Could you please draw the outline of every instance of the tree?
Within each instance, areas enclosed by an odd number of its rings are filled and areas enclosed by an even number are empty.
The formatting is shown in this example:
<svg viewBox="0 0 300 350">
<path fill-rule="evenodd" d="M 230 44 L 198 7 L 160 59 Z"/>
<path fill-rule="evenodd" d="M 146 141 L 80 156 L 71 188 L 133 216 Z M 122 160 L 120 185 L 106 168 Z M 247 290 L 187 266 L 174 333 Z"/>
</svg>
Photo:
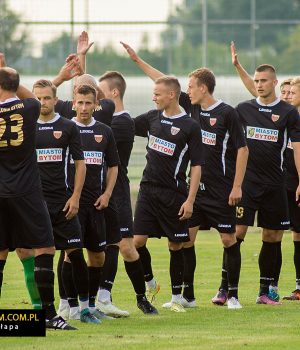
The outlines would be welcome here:
<svg viewBox="0 0 300 350">
<path fill-rule="evenodd" d="M 20 29 L 21 21 L 21 16 L 13 12 L 8 6 L 6 0 L 0 0 L 0 44 L 1 50 L 5 55 L 8 63 L 13 66 L 26 52 L 26 50 L 30 50 L 30 45 L 28 32 L 24 29 Z"/>
</svg>

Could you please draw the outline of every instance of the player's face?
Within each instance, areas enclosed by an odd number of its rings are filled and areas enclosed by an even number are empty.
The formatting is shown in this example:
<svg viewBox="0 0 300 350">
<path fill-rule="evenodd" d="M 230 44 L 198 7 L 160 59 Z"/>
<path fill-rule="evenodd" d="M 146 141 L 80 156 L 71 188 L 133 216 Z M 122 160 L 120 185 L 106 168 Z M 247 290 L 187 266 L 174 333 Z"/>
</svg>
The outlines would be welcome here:
<svg viewBox="0 0 300 350">
<path fill-rule="evenodd" d="M 198 85 L 197 77 L 196 79 L 193 75 L 189 79 L 188 89 L 187 92 L 191 101 L 192 104 L 201 104 L 202 99 L 203 100 L 204 95 L 203 86 L 204 88 L 203 84 Z"/>
<path fill-rule="evenodd" d="M 54 114 L 54 109 L 57 102 L 57 97 L 55 97 L 54 98 L 52 89 L 49 87 L 42 87 L 44 88 L 35 87 L 33 91 L 34 94 L 40 102 L 41 104 L 41 110 L 40 112 L 41 116 L 49 116 L 53 114 Z"/>
<path fill-rule="evenodd" d="M 94 95 L 91 93 L 84 95 L 77 93 L 74 97 L 73 105 L 76 112 L 76 118 L 80 123 L 85 124 L 89 124 L 91 121 L 92 115 L 96 106 L 96 101 Z"/>
<path fill-rule="evenodd" d="M 300 87 L 297 85 L 293 85 L 292 87 L 291 85 L 290 92 L 291 99 L 290 103 L 294 106 L 299 109 L 300 107 Z"/>
<path fill-rule="evenodd" d="M 259 97 L 267 98 L 268 97 L 275 93 L 275 87 L 277 83 L 277 81 L 273 73 L 269 71 L 264 71 L 266 72 L 255 72 L 254 78 L 254 82 L 257 93 Z"/>
<path fill-rule="evenodd" d="M 99 88 L 101 89 L 105 96 L 105 98 L 111 99 L 113 98 L 112 89 L 111 91 L 108 83 L 106 80 L 104 80 L 99 83 Z"/>
<path fill-rule="evenodd" d="M 171 89 L 164 84 L 162 83 L 158 83 L 160 84 L 155 84 L 153 92 L 153 97 L 152 99 L 156 104 L 158 110 L 163 110 L 169 107 L 170 105 L 174 100 L 174 94 Z"/>
<path fill-rule="evenodd" d="M 280 99 L 288 103 L 291 103 L 291 96 L 290 92 L 291 88 L 290 84 L 286 84 L 282 86 L 280 90 Z"/>
</svg>

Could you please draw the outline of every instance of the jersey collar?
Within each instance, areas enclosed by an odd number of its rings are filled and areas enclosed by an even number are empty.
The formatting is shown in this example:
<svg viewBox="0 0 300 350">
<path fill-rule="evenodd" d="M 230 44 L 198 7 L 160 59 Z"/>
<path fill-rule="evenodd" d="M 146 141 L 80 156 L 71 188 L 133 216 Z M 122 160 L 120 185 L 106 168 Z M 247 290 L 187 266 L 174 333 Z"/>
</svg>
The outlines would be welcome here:
<svg viewBox="0 0 300 350">
<path fill-rule="evenodd" d="M 186 114 L 186 113 L 182 111 L 182 112 L 176 115 L 169 117 L 171 116 L 166 116 L 165 113 L 165 111 L 163 111 L 162 114 L 164 118 L 171 119 L 175 119 L 180 118 L 188 114 Z"/>
<path fill-rule="evenodd" d="M 0 101 L 0 104 L 4 104 L 19 100 L 21 100 L 17 97 L 11 97 L 13 98 L 9 98 L 3 101 Z"/>
<path fill-rule="evenodd" d="M 221 99 L 218 99 L 217 101 L 206 109 L 205 109 L 201 107 L 201 110 L 204 111 L 210 111 L 214 109 L 223 102 Z"/>
<path fill-rule="evenodd" d="M 81 123 L 76 120 L 76 117 L 73 117 L 71 120 L 76 123 L 76 125 L 80 126 L 81 127 L 89 127 L 93 126 L 96 122 L 96 120 L 92 116 L 91 123 L 87 125 Z"/>
<path fill-rule="evenodd" d="M 117 112 L 113 113 L 113 116 L 117 116 L 127 113 L 125 114 L 130 114 L 129 111 L 125 110 L 124 110 Z"/>
<path fill-rule="evenodd" d="M 56 122 L 61 116 L 57 113 L 56 112 L 54 116 L 51 120 L 48 121 L 44 121 L 40 119 L 39 118 L 37 122 L 40 124 L 48 124 Z"/>
<path fill-rule="evenodd" d="M 268 104 L 264 104 L 261 102 L 259 97 L 257 97 L 256 100 L 257 103 L 262 106 L 266 106 L 271 107 L 277 105 L 280 101 L 281 100 L 277 97 L 272 103 Z"/>
</svg>

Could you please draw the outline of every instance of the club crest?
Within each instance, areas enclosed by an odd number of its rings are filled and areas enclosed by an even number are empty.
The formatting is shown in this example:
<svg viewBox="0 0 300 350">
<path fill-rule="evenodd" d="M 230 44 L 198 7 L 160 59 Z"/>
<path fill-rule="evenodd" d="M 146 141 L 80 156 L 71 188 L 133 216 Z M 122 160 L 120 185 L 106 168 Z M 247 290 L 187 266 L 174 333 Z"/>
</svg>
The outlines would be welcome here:
<svg viewBox="0 0 300 350">
<path fill-rule="evenodd" d="M 101 143 L 101 142 L 103 139 L 103 135 L 94 135 L 95 140 L 97 143 Z"/>
<path fill-rule="evenodd" d="M 178 133 L 180 130 L 181 129 L 173 126 L 171 128 L 171 134 L 174 135 L 178 134 Z"/>
<path fill-rule="evenodd" d="M 60 139 L 62 135 L 62 131 L 53 131 L 53 135 L 56 139 Z"/>
<path fill-rule="evenodd" d="M 209 121 L 211 126 L 214 126 L 216 124 L 217 120 L 217 118 L 210 118 L 210 120 Z"/>
<path fill-rule="evenodd" d="M 273 122 L 277 122 L 279 120 L 280 116 L 275 114 L 272 114 L 271 118 Z"/>
</svg>

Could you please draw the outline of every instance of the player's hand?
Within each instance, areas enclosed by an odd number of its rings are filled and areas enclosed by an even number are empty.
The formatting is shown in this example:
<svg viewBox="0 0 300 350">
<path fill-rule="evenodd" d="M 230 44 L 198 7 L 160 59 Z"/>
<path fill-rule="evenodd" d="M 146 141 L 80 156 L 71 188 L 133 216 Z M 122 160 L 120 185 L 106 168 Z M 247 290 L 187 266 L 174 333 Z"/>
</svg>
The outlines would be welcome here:
<svg viewBox="0 0 300 350">
<path fill-rule="evenodd" d="M 103 193 L 96 201 L 94 204 L 94 206 L 95 206 L 97 210 L 101 210 L 108 207 L 110 196 L 106 195 L 108 194 Z"/>
<path fill-rule="evenodd" d="M 89 42 L 89 37 L 87 32 L 85 31 L 84 31 L 79 35 L 77 43 L 77 54 L 80 55 L 86 55 L 91 46 L 95 43 L 93 42 Z"/>
<path fill-rule="evenodd" d="M 180 221 L 188 219 L 192 216 L 193 210 L 193 204 L 189 201 L 185 201 L 182 205 L 179 211 L 178 215 L 180 216 L 179 219 Z"/>
<path fill-rule="evenodd" d="M 4 53 L 0 53 L 0 68 L 2 68 L 6 67 L 6 64 L 5 57 Z"/>
<path fill-rule="evenodd" d="M 80 64 L 79 59 L 76 55 L 71 59 L 66 58 L 68 60 L 61 69 L 58 75 L 59 77 L 62 81 L 66 81 L 70 80 L 76 76 L 83 74 Z M 70 56 L 69 54 L 68 58 Z"/>
<path fill-rule="evenodd" d="M 67 220 L 69 220 L 73 218 L 73 217 L 77 215 L 79 208 L 79 199 L 78 199 L 74 197 L 72 195 L 66 203 L 63 209 L 63 212 L 66 212 L 66 214 L 65 216 Z"/>
<path fill-rule="evenodd" d="M 230 45 L 231 51 L 232 63 L 235 67 L 236 66 L 239 64 L 238 57 L 236 51 L 236 49 L 234 41 L 231 41 L 231 47 Z"/>
<path fill-rule="evenodd" d="M 132 60 L 136 62 L 138 60 L 138 56 L 132 47 L 131 47 L 127 44 L 121 41 L 120 42 L 121 44 L 125 49 Z"/>
<path fill-rule="evenodd" d="M 296 201 L 299 208 L 300 206 L 300 184 L 299 184 L 296 190 Z"/>
<path fill-rule="evenodd" d="M 228 204 L 231 206 L 236 206 L 240 201 L 242 197 L 242 191 L 241 187 L 233 187 L 229 196 Z"/>
</svg>

